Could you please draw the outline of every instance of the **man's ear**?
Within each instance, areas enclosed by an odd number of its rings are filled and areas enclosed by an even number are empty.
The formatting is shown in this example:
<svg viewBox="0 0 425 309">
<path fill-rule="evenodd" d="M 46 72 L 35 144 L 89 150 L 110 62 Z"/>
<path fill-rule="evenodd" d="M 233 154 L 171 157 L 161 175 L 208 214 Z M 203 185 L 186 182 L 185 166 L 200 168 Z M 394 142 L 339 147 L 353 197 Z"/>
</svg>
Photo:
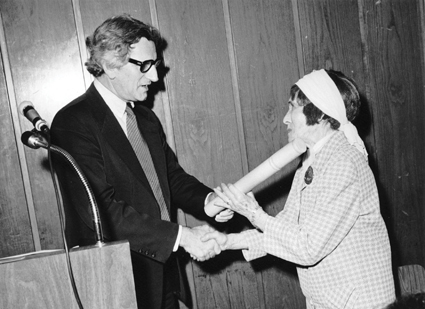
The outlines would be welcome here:
<svg viewBox="0 0 425 309">
<path fill-rule="evenodd" d="M 105 65 L 103 65 L 103 68 L 105 73 L 108 77 L 108 78 L 112 80 L 115 79 L 115 78 L 117 74 L 118 69 L 114 68 L 109 68 Z"/>
</svg>

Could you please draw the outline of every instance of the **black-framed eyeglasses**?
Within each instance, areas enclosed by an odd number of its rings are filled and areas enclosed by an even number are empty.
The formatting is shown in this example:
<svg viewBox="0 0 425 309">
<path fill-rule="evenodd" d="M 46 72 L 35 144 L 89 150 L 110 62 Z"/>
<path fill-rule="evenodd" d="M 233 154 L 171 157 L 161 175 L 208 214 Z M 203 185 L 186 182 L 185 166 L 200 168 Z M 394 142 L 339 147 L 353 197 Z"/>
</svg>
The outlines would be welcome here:
<svg viewBox="0 0 425 309">
<path fill-rule="evenodd" d="M 145 73 L 149 71 L 150 70 L 152 66 L 158 67 L 158 66 L 162 61 L 161 57 L 155 60 L 147 60 L 142 62 L 131 58 L 130 57 L 128 61 L 133 64 L 138 65 L 140 68 L 141 73 Z"/>
</svg>

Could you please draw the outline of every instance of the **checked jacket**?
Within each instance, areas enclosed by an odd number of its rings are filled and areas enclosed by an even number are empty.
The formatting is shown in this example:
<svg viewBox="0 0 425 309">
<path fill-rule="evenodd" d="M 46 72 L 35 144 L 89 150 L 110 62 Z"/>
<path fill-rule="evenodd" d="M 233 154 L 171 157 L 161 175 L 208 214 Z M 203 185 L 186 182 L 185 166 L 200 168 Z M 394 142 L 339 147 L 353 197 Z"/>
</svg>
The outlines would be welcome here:
<svg viewBox="0 0 425 309">
<path fill-rule="evenodd" d="M 297 169 L 285 207 L 276 217 L 268 216 L 265 231 L 249 230 L 245 232 L 249 250 L 243 250 L 244 258 L 249 261 L 270 254 L 296 264 L 301 287 L 307 302 L 307 308 L 323 309 L 364 308 L 383 308 L 395 299 L 394 286 L 391 262 L 391 249 L 385 224 L 380 213 L 380 207 L 375 179 L 363 155 L 354 147 L 349 144 L 342 132 L 336 132 L 316 155 L 311 166 L 313 170 L 313 181 L 307 185 L 304 179 L 304 173 L 302 168 Z"/>
</svg>

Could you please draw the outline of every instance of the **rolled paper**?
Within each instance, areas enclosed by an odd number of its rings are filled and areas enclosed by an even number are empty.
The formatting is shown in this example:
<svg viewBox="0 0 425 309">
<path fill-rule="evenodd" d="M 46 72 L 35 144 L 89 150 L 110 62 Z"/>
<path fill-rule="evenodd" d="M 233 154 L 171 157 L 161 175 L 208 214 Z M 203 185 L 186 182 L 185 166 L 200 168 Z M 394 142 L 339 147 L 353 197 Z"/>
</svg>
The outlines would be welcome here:
<svg viewBox="0 0 425 309">
<path fill-rule="evenodd" d="M 266 160 L 235 183 L 234 186 L 246 194 L 259 184 L 266 180 L 306 151 L 306 145 L 301 139 L 296 139 L 290 143 L 289 143 L 276 152 Z M 214 204 L 220 200 L 218 196 L 206 205 L 204 209 L 206 214 L 211 217 L 213 217 L 225 208 Z"/>
</svg>

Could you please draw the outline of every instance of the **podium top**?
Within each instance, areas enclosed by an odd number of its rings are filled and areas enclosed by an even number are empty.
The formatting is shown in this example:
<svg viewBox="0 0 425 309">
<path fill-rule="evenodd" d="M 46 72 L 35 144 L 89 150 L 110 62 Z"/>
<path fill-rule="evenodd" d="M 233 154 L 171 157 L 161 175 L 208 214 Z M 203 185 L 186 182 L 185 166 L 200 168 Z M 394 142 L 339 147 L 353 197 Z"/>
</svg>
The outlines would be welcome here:
<svg viewBox="0 0 425 309">
<path fill-rule="evenodd" d="M 36 258 L 45 257 L 58 254 L 64 253 L 66 251 L 63 249 L 53 249 L 49 250 L 41 250 L 12 256 L 0 258 L 0 265 L 3 264 Z M 121 240 L 123 241 L 118 241 L 106 243 L 102 244 L 102 246 L 97 245 L 93 245 L 81 247 L 77 246 L 70 249 L 70 252 L 74 252 L 79 251 L 112 246 L 127 243 L 129 242 L 126 240 Z"/>
</svg>

